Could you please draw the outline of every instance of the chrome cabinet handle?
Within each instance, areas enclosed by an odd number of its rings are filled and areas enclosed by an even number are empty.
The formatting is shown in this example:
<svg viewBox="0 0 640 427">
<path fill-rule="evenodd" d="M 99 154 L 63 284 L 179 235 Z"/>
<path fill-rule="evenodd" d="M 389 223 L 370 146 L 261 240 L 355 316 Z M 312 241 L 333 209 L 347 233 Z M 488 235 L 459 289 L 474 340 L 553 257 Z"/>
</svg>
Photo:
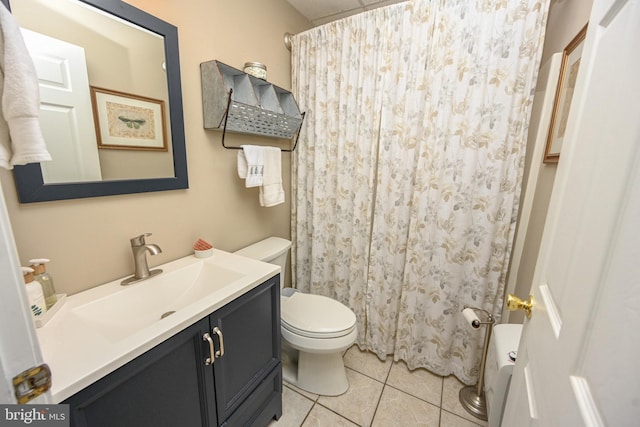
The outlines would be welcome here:
<svg viewBox="0 0 640 427">
<path fill-rule="evenodd" d="M 214 343 L 209 333 L 205 333 L 203 336 L 203 341 L 208 341 L 209 345 L 210 357 L 206 358 L 204 363 L 208 366 L 214 363 L 214 356 L 215 352 L 214 347 Z"/>
<path fill-rule="evenodd" d="M 220 350 L 215 353 L 215 357 L 218 358 L 224 355 L 224 346 L 223 335 L 221 331 L 218 327 L 214 327 L 213 329 L 213 333 L 214 333 L 218 336 L 220 345 Z"/>
</svg>

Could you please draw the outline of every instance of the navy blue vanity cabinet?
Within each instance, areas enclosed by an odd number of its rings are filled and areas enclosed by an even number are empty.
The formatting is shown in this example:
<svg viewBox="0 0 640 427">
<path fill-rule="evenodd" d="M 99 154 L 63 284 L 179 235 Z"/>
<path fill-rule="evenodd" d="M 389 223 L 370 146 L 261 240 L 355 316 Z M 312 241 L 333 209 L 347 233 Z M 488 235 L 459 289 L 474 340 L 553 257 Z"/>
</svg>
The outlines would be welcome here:
<svg viewBox="0 0 640 427">
<path fill-rule="evenodd" d="M 282 376 L 280 348 L 280 292 L 279 275 L 242 297 L 241 304 L 231 303 L 216 311 L 210 318 L 212 330 L 218 327 L 223 332 L 224 354 L 214 362 L 214 371 L 218 419 L 223 426 L 266 425 L 275 415 L 278 419 L 281 414 Z"/>
<path fill-rule="evenodd" d="M 282 383 L 280 353 L 280 313 L 279 276 L 275 276 L 150 350 L 66 400 L 71 408 L 71 425 L 75 427 L 127 427 L 164 426 L 168 427 L 215 426 L 266 426 L 271 419 L 280 417 L 282 413 Z M 212 365 L 204 363 L 210 356 L 210 344 L 203 337 L 206 333 L 213 339 L 215 360 Z"/>
<path fill-rule="evenodd" d="M 162 343 L 66 400 L 71 409 L 71 425 L 79 427 L 150 426 L 209 426 L 209 419 L 216 419 L 214 379 L 210 367 L 205 366 L 203 362 L 208 351 L 202 346 L 202 337 L 209 329 L 209 319 L 205 318 Z"/>
</svg>

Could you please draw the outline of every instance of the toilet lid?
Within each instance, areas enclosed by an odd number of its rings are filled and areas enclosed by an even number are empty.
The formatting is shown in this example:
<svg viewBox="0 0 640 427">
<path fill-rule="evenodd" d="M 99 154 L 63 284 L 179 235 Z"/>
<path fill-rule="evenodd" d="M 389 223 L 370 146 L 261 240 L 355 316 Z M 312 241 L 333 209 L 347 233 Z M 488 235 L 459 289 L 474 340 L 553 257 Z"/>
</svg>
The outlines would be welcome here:
<svg viewBox="0 0 640 427">
<path fill-rule="evenodd" d="M 308 337 L 329 338 L 343 336 L 352 331 L 356 322 L 356 316 L 350 309 L 341 303 L 325 296 L 296 292 L 289 297 L 282 299 L 281 308 L 282 326 L 294 333 Z"/>
</svg>

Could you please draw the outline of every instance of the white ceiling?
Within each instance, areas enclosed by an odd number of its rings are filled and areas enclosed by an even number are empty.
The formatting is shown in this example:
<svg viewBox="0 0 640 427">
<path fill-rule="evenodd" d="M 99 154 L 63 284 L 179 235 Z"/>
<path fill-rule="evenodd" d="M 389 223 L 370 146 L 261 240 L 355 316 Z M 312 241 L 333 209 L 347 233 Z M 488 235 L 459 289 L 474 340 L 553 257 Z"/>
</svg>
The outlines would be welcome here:
<svg viewBox="0 0 640 427">
<path fill-rule="evenodd" d="M 406 0 L 287 0 L 290 4 L 310 21 L 315 26 L 321 25 L 329 22 L 369 10 L 384 6 L 401 2 Z"/>
</svg>

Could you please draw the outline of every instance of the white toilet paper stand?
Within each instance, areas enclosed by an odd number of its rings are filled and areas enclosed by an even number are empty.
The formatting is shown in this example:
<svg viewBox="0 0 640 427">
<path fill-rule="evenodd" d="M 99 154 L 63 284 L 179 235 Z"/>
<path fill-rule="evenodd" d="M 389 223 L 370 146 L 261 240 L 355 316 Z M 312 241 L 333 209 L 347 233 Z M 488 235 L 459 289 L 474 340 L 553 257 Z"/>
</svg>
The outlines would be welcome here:
<svg viewBox="0 0 640 427">
<path fill-rule="evenodd" d="M 478 382 L 476 386 L 467 386 L 462 388 L 459 393 L 459 399 L 462 406 L 472 415 L 482 420 L 488 420 L 487 408 L 484 390 L 484 383 L 485 367 L 492 330 L 495 320 L 491 314 L 485 310 L 478 308 L 465 306 L 464 309 L 468 308 L 475 311 L 480 311 L 486 315 L 486 321 L 481 321 L 480 319 L 474 320 L 470 323 L 473 328 L 478 329 L 482 324 L 487 326 Z"/>
</svg>

